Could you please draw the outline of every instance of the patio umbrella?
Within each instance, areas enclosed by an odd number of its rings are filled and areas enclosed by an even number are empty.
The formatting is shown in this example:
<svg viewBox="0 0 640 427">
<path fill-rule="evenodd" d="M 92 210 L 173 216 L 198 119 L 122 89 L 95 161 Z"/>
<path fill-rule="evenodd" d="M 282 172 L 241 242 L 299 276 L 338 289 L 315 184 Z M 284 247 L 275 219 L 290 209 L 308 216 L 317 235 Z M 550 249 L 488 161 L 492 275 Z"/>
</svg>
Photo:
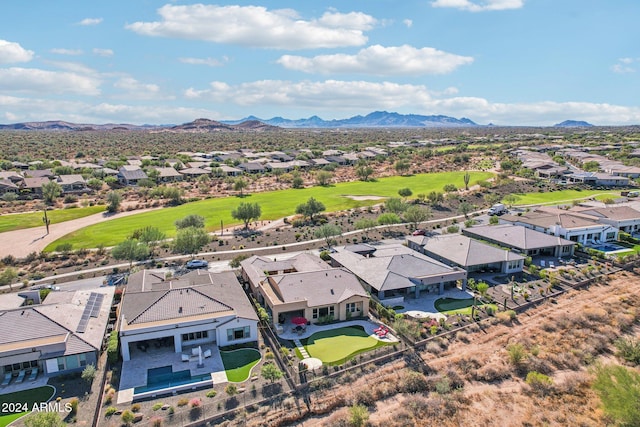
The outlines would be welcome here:
<svg viewBox="0 0 640 427">
<path fill-rule="evenodd" d="M 292 319 L 292 323 L 296 325 L 306 325 L 307 323 L 307 319 L 303 317 L 293 317 Z"/>
</svg>

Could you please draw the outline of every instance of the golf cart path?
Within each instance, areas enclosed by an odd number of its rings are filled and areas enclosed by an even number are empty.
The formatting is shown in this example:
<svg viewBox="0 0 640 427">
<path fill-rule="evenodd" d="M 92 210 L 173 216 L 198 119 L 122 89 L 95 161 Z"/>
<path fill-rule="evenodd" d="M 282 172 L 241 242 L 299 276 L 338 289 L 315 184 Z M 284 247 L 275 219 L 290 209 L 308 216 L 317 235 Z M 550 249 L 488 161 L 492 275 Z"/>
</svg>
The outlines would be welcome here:
<svg viewBox="0 0 640 427">
<path fill-rule="evenodd" d="M 136 210 L 115 213 L 108 215 L 104 212 L 72 220 L 49 225 L 50 232 L 47 235 L 45 226 L 22 229 L 0 233 L 0 258 L 11 255 L 17 258 L 23 258 L 33 252 L 39 253 L 49 244 L 62 237 L 70 233 L 90 225 L 115 219 L 137 214 L 148 211 L 160 209 L 161 208 L 152 208 L 148 209 Z"/>
</svg>

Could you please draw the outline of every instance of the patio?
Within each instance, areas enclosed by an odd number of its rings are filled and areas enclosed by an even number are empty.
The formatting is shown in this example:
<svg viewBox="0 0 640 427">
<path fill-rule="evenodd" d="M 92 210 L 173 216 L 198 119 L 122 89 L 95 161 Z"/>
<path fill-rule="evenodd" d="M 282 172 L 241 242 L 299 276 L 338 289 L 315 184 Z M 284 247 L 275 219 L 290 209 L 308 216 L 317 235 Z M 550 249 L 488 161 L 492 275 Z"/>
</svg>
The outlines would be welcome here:
<svg viewBox="0 0 640 427">
<path fill-rule="evenodd" d="M 325 331 L 335 329 L 352 326 L 359 326 L 363 327 L 366 333 L 381 341 L 388 342 L 397 342 L 398 340 L 395 336 L 388 334 L 386 338 L 378 337 L 375 331 L 380 325 L 371 321 L 363 320 L 354 320 L 348 321 L 322 325 L 311 324 L 307 326 L 300 334 L 294 330 L 296 325 L 292 324 L 291 322 L 285 325 L 283 333 L 277 333 L 280 338 L 293 341 L 308 338 L 317 332 Z"/>
<path fill-rule="evenodd" d="M 7 394 L 36 388 L 41 387 L 47 385 L 49 377 L 42 374 L 41 370 L 40 372 L 34 380 L 29 380 L 29 374 L 26 374 L 23 381 L 21 383 L 17 383 L 15 378 L 13 378 L 9 385 L 0 387 L 0 394 Z"/>
<path fill-rule="evenodd" d="M 203 354 L 206 350 L 211 350 L 211 357 L 202 357 L 202 365 L 199 365 L 199 357 L 192 355 L 192 347 L 185 347 L 181 353 L 176 353 L 171 349 L 165 347 L 157 348 L 150 347 L 145 351 L 135 348 L 131 350 L 131 360 L 123 362 L 119 388 L 118 403 L 128 402 L 133 395 L 133 389 L 137 387 L 143 387 L 147 385 L 147 375 L 149 369 L 171 366 L 174 373 L 188 369 L 193 377 L 211 374 L 213 384 L 227 382 L 226 373 L 218 347 L 212 343 L 201 345 Z M 183 355 L 189 355 L 188 361 L 183 361 Z"/>
<path fill-rule="evenodd" d="M 415 318 L 433 318 L 437 319 L 446 317 L 445 315 L 439 312 L 435 307 L 435 301 L 442 298 L 463 299 L 473 298 L 473 293 L 469 291 L 463 291 L 457 288 L 445 290 L 443 294 L 439 295 L 433 294 L 425 294 L 418 298 L 406 298 L 404 302 L 404 308 L 395 310 L 398 313 L 402 313 Z"/>
</svg>

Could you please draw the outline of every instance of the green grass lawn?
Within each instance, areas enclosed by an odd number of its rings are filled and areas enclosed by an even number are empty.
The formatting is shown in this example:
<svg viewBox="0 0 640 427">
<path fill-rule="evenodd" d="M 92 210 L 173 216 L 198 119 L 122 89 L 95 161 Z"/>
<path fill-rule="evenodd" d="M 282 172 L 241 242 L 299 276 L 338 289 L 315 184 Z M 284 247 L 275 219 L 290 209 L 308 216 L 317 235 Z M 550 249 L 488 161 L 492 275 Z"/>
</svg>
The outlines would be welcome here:
<svg viewBox="0 0 640 427">
<path fill-rule="evenodd" d="M 221 355 L 227 377 L 230 382 L 242 382 L 248 379 L 252 369 L 261 359 L 261 355 L 259 351 L 254 349 L 237 349 L 239 350 L 227 351 L 220 351 Z"/>
<path fill-rule="evenodd" d="M 558 202 L 563 202 L 594 197 L 599 200 L 607 198 L 617 198 L 621 196 L 619 191 L 587 190 L 580 191 L 578 190 L 559 190 L 561 191 L 545 192 L 544 193 L 536 192 L 521 194 L 516 194 L 519 198 L 516 203 L 516 205 L 523 205 L 538 204 Z"/>
<path fill-rule="evenodd" d="M 436 309 L 440 312 L 449 315 L 456 314 L 460 314 L 471 315 L 471 312 L 473 304 L 473 298 L 464 299 L 444 298 L 436 300 L 434 304 Z M 482 306 L 486 306 L 486 304 L 477 304 L 477 308 Z M 497 310 L 497 306 L 490 304 L 493 308 Z"/>
<path fill-rule="evenodd" d="M 50 386 L 45 386 L 38 388 L 0 395 L 0 410 L 8 403 L 17 403 L 26 404 L 29 411 L 18 413 L 8 413 L 0 412 L 0 427 L 5 427 L 15 420 L 30 412 L 30 408 L 32 408 L 34 403 L 41 404 L 39 403 L 48 401 L 54 396 L 54 388 Z"/>
<path fill-rule="evenodd" d="M 406 187 L 410 188 L 414 195 L 434 191 L 442 191 L 443 186 L 448 183 L 453 183 L 459 187 L 463 187 L 463 177 L 466 172 L 444 172 L 439 173 L 381 178 L 374 182 L 357 181 L 337 184 L 333 186 L 283 190 L 251 194 L 243 198 L 231 197 L 209 199 L 186 204 L 180 206 L 142 213 L 95 224 L 72 233 L 48 245 L 44 251 L 53 251 L 60 243 L 72 243 L 73 249 L 98 247 L 99 245 L 114 246 L 126 239 L 135 230 L 152 224 L 166 233 L 167 237 L 173 237 L 175 233 L 174 221 L 191 214 L 201 215 L 205 218 L 207 231 L 219 231 L 221 220 L 226 227 L 240 223 L 232 218 L 230 212 L 242 202 L 258 203 L 262 210 L 261 220 L 272 220 L 295 214 L 296 206 L 307 201 L 310 197 L 314 197 L 325 205 L 327 213 L 379 203 L 378 200 L 357 201 L 347 197 L 352 195 L 361 196 L 370 195 L 386 197 L 398 196 L 398 189 Z M 471 172 L 471 183 L 489 178 L 494 175 L 489 172 Z"/>
<path fill-rule="evenodd" d="M 44 226 L 43 219 L 43 211 L 33 212 L 18 214 L 12 214 L 0 215 L 0 233 L 15 230 Z M 84 217 L 105 211 L 105 206 L 100 205 L 82 208 L 62 209 L 53 210 L 46 212 L 51 224 L 54 224 Z"/>
<path fill-rule="evenodd" d="M 318 332 L 314 334 L 305 340 L 300 340 L 311 357 L 317 358 L 327 365 L 336 365 L 344 363 L 347 360 L 360 353 L 368 351 L 378 347 L 384 346 L 390 344 L 378 340 L 368 335 L 361 326 L 352 326 Z"/>
</svg>

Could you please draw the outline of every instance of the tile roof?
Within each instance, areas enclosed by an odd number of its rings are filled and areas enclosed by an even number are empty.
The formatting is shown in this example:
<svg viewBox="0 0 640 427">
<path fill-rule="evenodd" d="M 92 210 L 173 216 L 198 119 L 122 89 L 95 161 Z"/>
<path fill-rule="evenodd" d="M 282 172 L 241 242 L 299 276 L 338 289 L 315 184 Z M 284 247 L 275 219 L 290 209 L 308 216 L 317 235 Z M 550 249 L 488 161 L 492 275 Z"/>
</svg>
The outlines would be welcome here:
<svg viewBox="0 0 640 427">
<path fill-rule="evenodd" d="M 570 210 L 584 214 L 593 216 L 597 218 L 605 218 L 617 221 L 632 220 L 640 220 L 640 211 L 639 211 L 628 206 L 618 206 L 614 207 L 606 207 L 602 208 L 586 207 L 575 207 Z"/>
<path fill-rule="evenodd" d="M 501 225 L 477 226 L 463 230 L 463 234 L 477 238 L 490 240 L 504 245 L 510 247 L 526 250 L 545 248 L 557 246 L 575 245 L 575 242 L 559 237 L 547 234 L 518 225 L 508 224 L 499 224 Z"/>
<path fill-rule="evenodd" d="M 425 252 L 433 254 L 461 266 L 466 267 L 477 265 L 490 264 L 498 262 L 521 260 L 525 258 L 508 250 L 497 248 L 462 235 L 456 234 L 424 238 L 423 245 Z"/>
</svg>

